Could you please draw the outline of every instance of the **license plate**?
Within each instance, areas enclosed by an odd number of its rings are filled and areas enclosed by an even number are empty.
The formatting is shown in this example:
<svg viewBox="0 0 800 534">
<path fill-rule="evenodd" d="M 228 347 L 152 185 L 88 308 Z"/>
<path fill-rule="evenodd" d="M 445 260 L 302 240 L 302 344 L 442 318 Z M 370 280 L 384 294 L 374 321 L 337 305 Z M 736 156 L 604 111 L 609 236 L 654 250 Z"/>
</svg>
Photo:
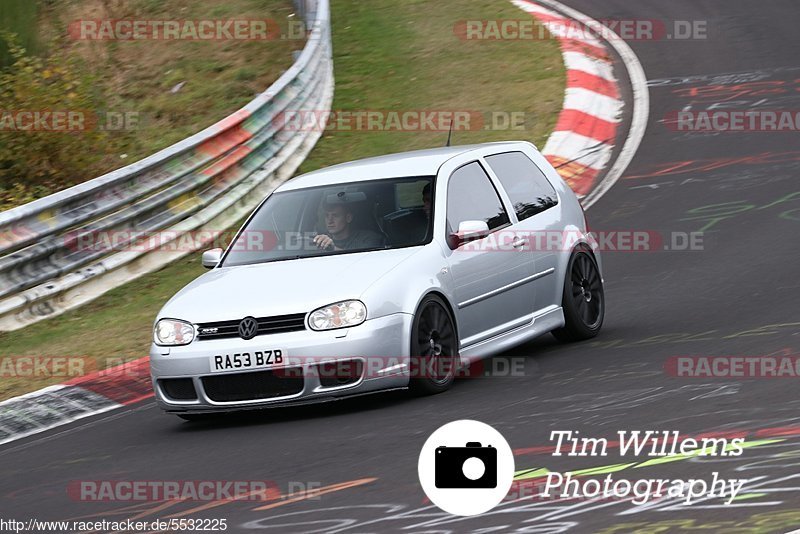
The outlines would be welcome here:
<svg viewBox="0 0 800 534">
<path fill-rule="evenodd" d="M 273 349 L 271 350 L 257 351 L 216 355 L 210 357 L 210 366 L 211 372 L 225 372 L 239 370 L 247 370 L 271 367 L 275 365 L 282 364 L 287 356 L 286 351 L 281 349 Z"/>
</svg>

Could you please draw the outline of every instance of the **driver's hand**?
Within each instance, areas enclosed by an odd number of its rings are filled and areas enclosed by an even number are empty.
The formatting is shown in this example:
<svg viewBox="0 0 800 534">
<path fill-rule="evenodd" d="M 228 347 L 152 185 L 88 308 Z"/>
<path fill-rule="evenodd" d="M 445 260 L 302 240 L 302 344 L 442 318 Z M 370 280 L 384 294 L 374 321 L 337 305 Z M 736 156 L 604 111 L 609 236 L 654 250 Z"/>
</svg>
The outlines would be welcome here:
<svg viewBox="0 0 800 534">
<path fill-rule="evenodd" d="M 318 248 L 322 249 L 333 248 L 334 244 L 332 238 L 325 234 L 321 234 L 314 237 L 313 241 L 317 246 Z"/>
</svg>

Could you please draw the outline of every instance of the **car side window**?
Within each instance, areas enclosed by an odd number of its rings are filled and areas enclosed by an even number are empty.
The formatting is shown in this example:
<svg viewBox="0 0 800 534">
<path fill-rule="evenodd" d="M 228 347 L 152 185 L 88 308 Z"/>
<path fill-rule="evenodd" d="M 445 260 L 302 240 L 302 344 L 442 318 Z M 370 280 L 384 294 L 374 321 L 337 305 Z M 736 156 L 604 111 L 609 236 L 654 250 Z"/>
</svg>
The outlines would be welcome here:
<svg viewBox="0 0 800 534">
<path fill-rule="evenodd" d="M 451 175 L 448 185 L 447 210 L 448 235 L 457 231 L 461 222 L 468 221 L 483 221 L 487 223 L 490 231 L 500 228 L 511 223 L 509 217 L 496 190 L 489 177 L 478 162 L 473 162 L 458 169 Z"/>
<path fill-rule="evenodd" d="M 485 157 L 486 161 L 497 176 L 507 193 L 511 201 L 519 220 L 521 221 L 548 209 L 558 204 L 558 198 L 556 192 L 544 174 L 534 162 L 522 152 L 509 152 Z"/>
</svg>

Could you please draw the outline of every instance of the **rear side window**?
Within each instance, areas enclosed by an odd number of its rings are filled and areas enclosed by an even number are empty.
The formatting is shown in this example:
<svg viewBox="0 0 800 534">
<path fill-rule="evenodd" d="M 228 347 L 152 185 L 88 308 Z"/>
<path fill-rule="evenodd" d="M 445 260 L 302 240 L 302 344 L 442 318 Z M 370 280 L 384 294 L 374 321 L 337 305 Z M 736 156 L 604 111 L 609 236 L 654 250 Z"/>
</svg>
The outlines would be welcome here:
<svg viewBox="0 0 800 534">
<path fill-rule="evenodd" d="M 468 221 L 485 221 L 491 231 L 511 223 L 508 215 L 496 190 L 489 177 L 478 162 L 473 162 L 458 169 L 451 175 L 448 186 L 447 213 L 448 233 L 452 233 L 457 231 L 461 222 Z"/>
<path fill-rule="evenodd" d="M 495 173 L 509 196 L 519 220 L 523 220 L 558 204 L 556 192 L 543 173 L 535 163 L 522 152 L 509 152 L 490 156 L 485 158 L 491 168 Z"/>
</svg>

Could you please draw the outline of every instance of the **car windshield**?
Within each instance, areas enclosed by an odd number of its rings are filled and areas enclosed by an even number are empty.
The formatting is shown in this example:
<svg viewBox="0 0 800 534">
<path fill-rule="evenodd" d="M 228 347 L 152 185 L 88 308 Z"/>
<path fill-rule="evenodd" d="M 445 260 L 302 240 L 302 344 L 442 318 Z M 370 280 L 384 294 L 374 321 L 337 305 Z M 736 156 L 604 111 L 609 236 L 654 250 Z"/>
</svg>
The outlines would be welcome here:
<svg viewBox="0 0 800 534">
<path fill-rule="evenodd" d="M 224 259 L 223 266 L 236 266 L 317 256 L 399 248 L 422 245 L 431 240 L 432 201 L 433 177 L 407 177 L 331 185 L 275 193 L 266 200 L 239 234 Z"/>
</svg>

